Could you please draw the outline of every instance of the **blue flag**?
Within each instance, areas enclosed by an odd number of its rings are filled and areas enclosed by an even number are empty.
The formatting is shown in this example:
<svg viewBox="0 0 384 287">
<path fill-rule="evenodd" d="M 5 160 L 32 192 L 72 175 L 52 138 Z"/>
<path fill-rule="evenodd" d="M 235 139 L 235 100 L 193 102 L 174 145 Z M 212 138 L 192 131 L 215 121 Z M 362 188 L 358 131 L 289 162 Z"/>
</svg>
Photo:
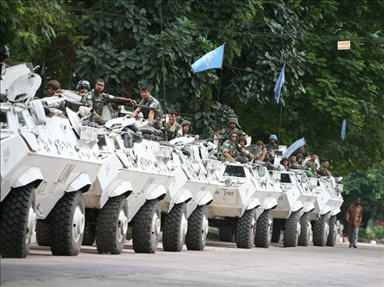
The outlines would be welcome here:
<svg viewBox="0 0 384 287">
<path fill-rule="evenodd" d="M 346 119 L 344 119 L 342 123 L 341 134 L 341 139 L 343 140 L 345 139 L 346 131 Z"/>
<path fill-rule="evenodd" d="M 302 138 L 296 141 L 291 145 L 288 148 L 283 154 L 282 156 L 287 158 L 292 154 L 298 149 L 306 144 L 305 138 Z"/>
<path fill-rule="evenodd" d="M 284 64 L 274 88 L 274 96 L 277 103 L 279 103 L 280 99 L 282 85 L 284 84 L 285 80 L 285 74 L 284 76 L 285 70 L 285 64 Z"/>
<path fill-rule="evenodd" d="M 199 59 L 192 64 L 192 69 L 194 73 L 201 72 L 210 69 L 218 68 L 222 68 L 223 59 L 224 53 L 224 49 L 225 43 L 219 47 L 214 50 L 209 52 Z"/>
</svg>

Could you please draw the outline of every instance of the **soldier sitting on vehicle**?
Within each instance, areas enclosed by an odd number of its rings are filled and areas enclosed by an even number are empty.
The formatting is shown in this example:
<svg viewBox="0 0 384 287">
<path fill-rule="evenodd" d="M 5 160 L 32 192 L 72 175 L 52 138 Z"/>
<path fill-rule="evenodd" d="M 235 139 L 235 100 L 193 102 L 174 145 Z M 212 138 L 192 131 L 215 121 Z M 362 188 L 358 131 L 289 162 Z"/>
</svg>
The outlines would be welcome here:
<svg viewBox="0 0 384 287">
<path fill-rule="evenodd" d="M 289 166 L 289 162 L 288 158 L 284 157 L 280 162 L 281 166 L 280 169 L 287 170 L 288 170 Z"/>
<path fill-rule="evenodd" d="M 216 133 L 216 137 L 220 137 L 218 136 L 224 137 L 229 140 L 231 132 L 236 131 L 238 134 L 238 136 L 242 135 L 244 133 L 239 129 L 241 128 L 236 118 L 232 117 L 233 118 L 229 118 L 228 123 L 228 127 L 224 128 L 220 131 L 217 131 Z"/>
<path fill-rule="evenodd" d="M 300 169 L 303 169 L 304 165 L 303 167 L 303 155 L 301 153 L 297 153 L 296 157 L 296 161 L 299 166 Z"/>
<path fill-rule="evenodd" d="M 90 89 L 90 85 L 89 81 L 85 80 L 80 80 L 82 81 L 79 81 L 76 87 L 77 94 L 82 97 L 89 92 Z"/>
<path fill-rule="evenodd" d="M 167 140 L 171 140 L 178 137 L 182 137 L 182 129 L 180 125 L 176 122 L 177 118 L 176 112 L 173 111 L 169 113 L 168 117 L 168 121 L 166 125 Z"/>
<path fill-rule="evenodd" d="M 317 172 L 318 175 L 321 176 L 331 177 L 332 175 L 330 171 L 328 169 L 329 165 L 329 161 L 327 160 L 322 160 L 320 166 L 320 167 Z"/>
<path fill-rule="evenodd" d="M 264 143 L 260 140 L 259 140 L 256 142 L 256 146 L 253 151 L 254 151 L 254 154 L 257 160 L 262 161 L 264 161 L 267 155 L 267 150 L 264 145 Z"/>
<path fill-rule="evenodd" d="M 289 158 L 289 168 L 292 169 L 300 169 L 300 165 L 298 164 L 296 160 L 296 156 L 295 155 L 291 155 Z"/>
<path fill-rule="evenodd" d="M 100 123 L 104 120 L 105 121 L 115 118 L 118 114 L 117 110 L 112 106 L 112 103 L 127 103 L 131 105 L 135 105 L 137 103 L 133 100 L 128 98 L 121 97 L 117 97 L 109 94 L 104 93 L 105 82 L 101 79 L 98 79 L 96 82 L 95 88 L 90 91 L 90 92 L 83 96 L 82 101 L 89 107 L 93 108 L 93 116 L 92 120 L 96 122 Z"/>
<path fill-rule="evenodd" d="M 139 103 L 139 105 L 148 107 L 148 109 L 143 108 L 141 107 L 137 107 L 133 114 L 134 118 L 135 116 L 136 118 L 141 111 L 145 119 L 148 119 L 148 122 L 154 126 L 156 128 L 161 128 L 161 120 L 162 112 L 160 102 L 150 94 L 150 89 L 146 86 L 142 88 L 141 87 L 140 91 L 142 99 Z"/>
<path fill-rule="evenodd" d="M 254 157 L 254 156 L 251 152 L 247 150 L 246 145 L 247 142 L 246 137 L 242 136 L 240 136 L 238 142 L 238 150 L 236 160 L 242 163 L 246 163 L 253 159 Z"/>
<path fill-rule="evenodd" d="M 189 133 L 190 131 L 191 126 L 191 122 L 187 120 L 183 120 L 181 124 L 182 128 L 182 136 L 185 137 L 192 137 L 193 135 Z M 196 135 L 194 136 L 195 140 L 199 140 L 199 135 Z"/>
<path fill-rule="evenodd" d="M 227 161 L 236 162 L 236 158 L 238 149 L 237 144 L 238 135 L 237 131 L 232 131 L 230 135 L 230 139 L 226 140 L 223 144 L 222 149 L 222 158 L 221 156 L 222 161 Z"/>
</svg>

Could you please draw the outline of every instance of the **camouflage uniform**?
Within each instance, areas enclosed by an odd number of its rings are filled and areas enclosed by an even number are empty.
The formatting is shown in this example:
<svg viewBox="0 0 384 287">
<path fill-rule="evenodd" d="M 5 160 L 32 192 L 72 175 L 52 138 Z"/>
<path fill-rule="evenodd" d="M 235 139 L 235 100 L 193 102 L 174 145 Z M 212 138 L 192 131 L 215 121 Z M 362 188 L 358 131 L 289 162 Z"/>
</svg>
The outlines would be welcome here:
<svg viewBox="0 0 384 287">
<path fill-rule="evenodd" d="M 224 156 L 225 151 L 226 153 L 227 151 L 234 160 L 237 156 L 238 148 L 237 143 L 235 143 L 230 140 L 226 140 L 223 144 L 222 149 L 222 155 L 221 157 L 222 161 L 227 161 L 231 160 L 227 158 Z"/>
<path fill-rule="evenodd" d="M 317 163 L 310 160 L 305 164 L 305 168 L 309 170 L 313 173 L 315 174 L 317 170 Z"/>
<path fill-rule="evenodd" d="M 182 137 L 182 130 L 181 125 L 180 125 L 177 123 L 175 123 L 175 128 L 172 132 L 171 127 L 169 121 L 166 126 L 167 138 L 168 141 L 178 137 Z"/>
<path fill-rule="evenodd" d="M 296 162 L 292 163 L 289 163 L 289 168 L 292 169 L 301 169 L 302 167 Z"/>
<path fill-rule="evenodd" d="M 317 172 L 318 175 L 321 176 L 329 176 L 330 174 L 327 168 L 323 167 L 320 167 Z"/>
<path fill-rule="evenodd" d="M 105 106 L 109 109 L 110 113 L 112 119 L 117 117 L 118 113 L 112 104 L 113 103 L 115 102 L 115 96 L 110 95 L 105 93 L 100 93 L 96 94 L 94 89 L 83 96 L 82 101 L 83 102 L 88 106 L 92 107 L 92 108 L 98 115 L 102 116 L 103 108 Z"/>
<path fill-rule="evenodd" d="M 147 97 L 149 98 L 143 99 L 139 102 L 139 105 L 142 105 L 154 108 L 156 108 L 155 113 L 153 124 L 155 128 L 161 128 L 161 120 L 162 112 L 160 102 L 151 95 Z M 150 109 L 145 109 L 141 108 L 141 111 L 144 116 L 145 119 L 148 119 Z"/>
<path fill-rule="evenodd" d="M 270 160 L 274 160 L 273 159 L 275 155 L 275 153 L 278 149 L 278 145 L 277 144 L 273 144 L 269 143 L 266 147 Z"/>
<path fill-rule="evenodd" d="M 223 128 L 220 132 L 220 136 L 227 138 L 225 139 L 230 139 L 230 136 L 233 131 L 237 132 L 238 136 L 239 136 L 244 133 L 240 130 L 236 128 L 234 129 L 230 129 L 228 126 L 227 128 Z"/>
</svg>

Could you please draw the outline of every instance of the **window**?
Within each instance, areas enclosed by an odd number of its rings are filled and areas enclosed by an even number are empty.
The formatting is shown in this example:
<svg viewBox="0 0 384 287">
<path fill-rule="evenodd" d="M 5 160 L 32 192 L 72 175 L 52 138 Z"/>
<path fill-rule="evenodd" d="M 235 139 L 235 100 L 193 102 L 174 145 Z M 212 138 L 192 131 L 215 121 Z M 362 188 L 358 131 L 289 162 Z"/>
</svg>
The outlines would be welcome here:
<svg viewBox="0 0 384 287">
<path fill-rule="evenodd" d="M 280 182 L 283 183 L 291 183 L 291 179 L 289 174 L 283 173 L 281 175 Z"/>
<path fill-rule="evenodd" d="M 224 176 L 242 177 L 246 177 L 245 172 L 243 166 L 237 166 L 227 165 L 224 174 Z"/>
<path fill-rule="evenodd" d="M 9 125 L 8 124 L 7 114 L 6 111 L 2 110 L 0 112 L 0 128 L 3 129 L 8 129 Z"/>
<path fill-rule="evenodd" d="M 114 137 L 113 140 L 115 148 L 115 149 L 119 150 L 117 149 L 120 149 L 120 146 L 116 137 Z"/>
<path fill-rule="evenodd" d="M 26 127 L 27 125 L 26 121 L 22 112 L 20 111 L 21 112 L 17 112 L 17 116 L 18 122 L 21 128 L 22 127 Z"/>
<path fill-rule="evenodd" d="M 104 151 L 108 151 L 108 149 L 106 141 L 104 135 L 98 135 L 98 142 L 99 150 Z"/>
</svg>

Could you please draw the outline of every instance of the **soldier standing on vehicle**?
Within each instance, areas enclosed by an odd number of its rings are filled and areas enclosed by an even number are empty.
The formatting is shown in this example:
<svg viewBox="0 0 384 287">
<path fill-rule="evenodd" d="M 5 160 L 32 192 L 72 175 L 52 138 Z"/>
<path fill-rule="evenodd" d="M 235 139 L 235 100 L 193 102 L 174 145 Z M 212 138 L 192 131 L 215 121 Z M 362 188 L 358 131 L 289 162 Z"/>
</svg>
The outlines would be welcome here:
<svg viewBox="0 0 384 287">
<path fill-rule="evenodd" d="M 254 156 L 246 147 L 247 140 L 246 137 L 242 136 L 240 136 L 238 142 L 238 146 L 239 152 L 238 150 L 236 159 L 240 162 L 242 163 L 246 163 L 248 162 L 254 158 Z"/>
<path fill-rule="evenodd" d="M 166 129 L 167 137 L 168 140 L 171 140 L 175 138 L 183 136 L 182 135 L 182 129 L 180 125 L 176 122 L 177 118 L 176 112 L 173 111 L 169 113 L 168 117 L 168 121 L 166 125 Z"/>
<path fill-rule="evenodd" d="M 226 140 L 223 144 L 222 149 L 222 158 L 221 156 L 222 161 L 227 161 L 236 162 L 236 158 L 238 150 L 237 143 L 238 135 L 237 131 L 232 131 L 230 135 L 230 139 Z"/>
<path fill-rule="evenodd" d="M 140 112 L 142 112 L 144 116 L 145 119 L 148 119 L 148 122 L 153 124 L 153 126 L 157 128 L 161 128 L 161 118 L 162 112 L 160 102 L 150 94 L 150 89 L 147 87 L 143 87 L 140 91 L 142 99 L 139 103 L 139 105 L 146 106 L 148 106 L 148 109 L 137 107 L 133 114 L 134 117 L 137 117 Z"/>
<path fill-rule="evenodd" d="M 278 149 L 278 145 L 277 143 L 278 139 L 276 135 L 275 134 L 271 134 L 269 137 L 269 143 L 266 148 L 267 149 L 268 157 L 271 160 L 273 160 L 275 153 Z"/>
<path fill-rule="evenodd" d="M 357 248 L 358 234 L 359 227 L 362 221 L 362 208 L 360 204 L 360 198 L 357 198 L 354 203 L 350 205 L 347 211 L 346 216 L 346 220 L 349 224 L 349 248 Z"/>
<path fill-rule="evenodd" d="M 228 123 L 228 127 L 224 128 L 220 131 L 216 132 L 216 136 L 221 136 L 227 138 L 225 139 L 229 139 L 230 135 L 233 131 L 236 131 L 238 134 L 238 136 L 242 135 L 244 133 L 239 129 L 241 128 L 236 118 L 232 117 L 233 118 L 229 118 Z"/>
<path fill-rule="evenodd" d="M 331 177 L 332 175 L 330 171 L 328 169 L 329 165 L 329 161 L 327 160 L 322 160 L 320 166 L 320 167 L 317 172 L 318 175 L 320 176 L 324 176 Z"/>
<path fill-rule="evenodd" d="M 128 98 L 121 97 L 117 97 L 109 94 L 104 93 L 105 82 L 101 79 L 98 79 L 96 82 L 95 88 L 90 91 L 90 92 L 83 96 L 82 101 L 89 107 L 93 108 L 94 121 L 99 122 L 102 120 L 106 121 L 114 118 L 118 115 L 117 111 L 113 108 L 112 103 L 127 103 L 131 105 L 135 105 L 137 103 L 133 100 Z"/>
<path fill-rule="evenodd" d="M 187 120 L 183 120 L 181 124 L 182 128 L 182 136 L 185 137 L 191 137 L 194 136 L 189 133 L 191 128 L 191 122 Z M 195 135 L 195 140 L 199 140 L 199 135 Z"/>
<path fill-rule="evenodd" d="M 89 92 L 90 88 L 90 84 L 89 81 L 85 80 L 82 80 L 78 82 L 76 89 L 78 95 L 82 97 Z"/>
</svg>

